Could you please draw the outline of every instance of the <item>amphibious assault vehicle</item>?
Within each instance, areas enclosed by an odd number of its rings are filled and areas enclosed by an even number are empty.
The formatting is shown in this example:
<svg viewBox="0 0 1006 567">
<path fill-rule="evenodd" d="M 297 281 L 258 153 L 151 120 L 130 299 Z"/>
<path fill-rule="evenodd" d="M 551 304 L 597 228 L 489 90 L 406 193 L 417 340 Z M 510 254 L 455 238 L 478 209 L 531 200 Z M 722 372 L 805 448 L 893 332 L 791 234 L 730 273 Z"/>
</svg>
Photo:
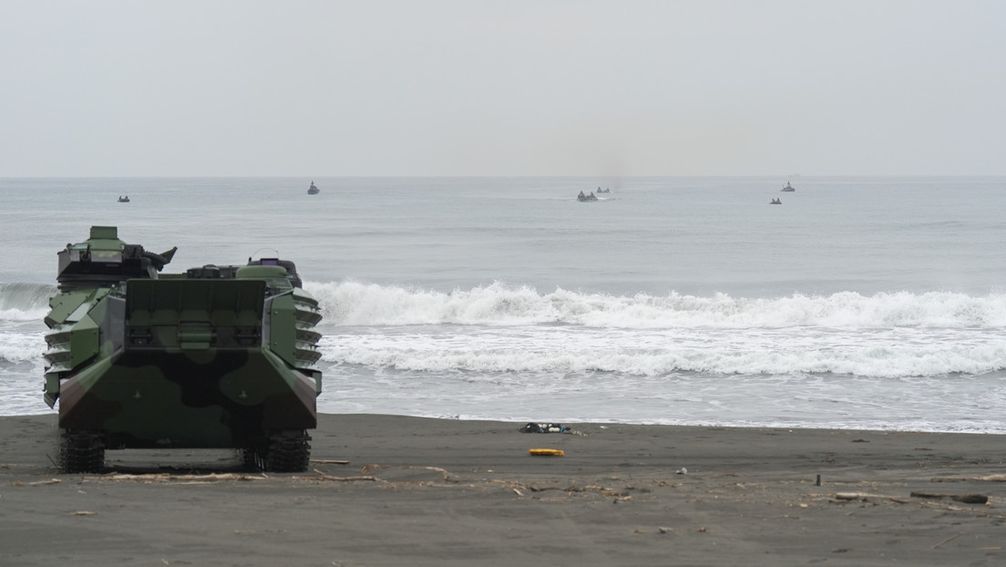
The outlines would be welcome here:
<svg viewBox="0 0 1006 567">
<path fill-rule="evenodd" d="M 307 431 L 316 427 L 316 398 L 321 390 L 321 373 L 313 367 L 320 356 L 317 345 L 321 335 L 312 329 L 322 319 L 317 301 L 303 290 L 294 263 L 276 258 L 251 259 L 243 266 L 207 265 L 172 274 L 160 273 L 177 249 L 158 254 L 119 240 L 116 226 L 93 226 L 87 241 L 69 245 L 58 253 L 58 292 L 51 300 L 45 322 L 48 327 L 44 399 L 51 408 L 59 401 L 60 467 L 64 472 L 99 472 L 104 466 L 105 449 L 146 448 L 234 448 L 242 450 L 246 465 L 272 471 L 303 471 L 308 464 L 311 443 Z"/>
</svg>

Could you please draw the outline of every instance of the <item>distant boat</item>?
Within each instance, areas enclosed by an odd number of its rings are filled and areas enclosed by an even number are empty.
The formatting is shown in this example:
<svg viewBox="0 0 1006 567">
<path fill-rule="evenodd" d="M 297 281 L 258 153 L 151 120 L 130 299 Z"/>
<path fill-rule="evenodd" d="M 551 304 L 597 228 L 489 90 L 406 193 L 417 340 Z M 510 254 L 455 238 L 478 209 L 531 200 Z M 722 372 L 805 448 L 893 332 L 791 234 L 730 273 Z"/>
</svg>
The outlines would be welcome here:
<svg viewBox="0 0 1006 567">
<path fill-rule="evenodd" d="M 602 194 L 600 193 L 610 193 L 610 188 L 606 187 L 607 188 L 601 189 L 599 186 L 596 191 L 596 193 Z"/>
<path fill-rule="evenodd" d="M 307 189 L 307 194 L 311 195 L 318 194 L 320 191 L 313 181 L 312 179 L 312 181 L 308 190 Z"/>
<path fill-rule="evenodd" d="M 597 196 L 592 192 L 585 195 L 582 191 L 578 194 L 577 199 L 581 202 L 596 201 L 598 200 Z"/>
<path fill-rule="evenodd" d="M 788 180 L 787 183 L 785 187 L 781 189 L 781 192 L 795 192 L 796 190 L 790 183 Z"/>
<path fill-rule="evenodd" d="M 781 199 L 775 198 L 774 198 L 770 200 L 770 205 L 781 205 Z"/>
<path fill-rule="evenodd" d="M 126 203 L 130 202 L 130 200 L 128 196 L 119 196 L 118 198 L 118 202 L 122 203 Z"/>
</svg>

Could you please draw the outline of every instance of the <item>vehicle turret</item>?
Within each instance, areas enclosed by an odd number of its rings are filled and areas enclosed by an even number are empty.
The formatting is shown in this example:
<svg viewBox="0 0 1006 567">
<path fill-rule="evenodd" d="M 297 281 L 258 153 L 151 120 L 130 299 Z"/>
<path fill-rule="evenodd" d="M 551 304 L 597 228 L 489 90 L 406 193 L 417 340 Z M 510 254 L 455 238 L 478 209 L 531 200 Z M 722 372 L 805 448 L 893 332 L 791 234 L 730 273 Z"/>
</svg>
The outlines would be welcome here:
<svg viewBox="0 0 1006 567">
<path fill-rule="evenodd" d="M 91 226 L 90 236 L 86 241 L 75 244 L 68 243 L 65 249 L 58 253 L 58 263 L 57 280 L 61 291 L 87 287 L 98 287 L 114 285 L 131 278 L 156 278 L 158 273 L 171 261 L 178 247 L 174 247 L 164 253 L 158 254 L 146 251 L 142 245 L 127 244 L 118 238 L 117 227 L 109 226 Z"/>
</svg>

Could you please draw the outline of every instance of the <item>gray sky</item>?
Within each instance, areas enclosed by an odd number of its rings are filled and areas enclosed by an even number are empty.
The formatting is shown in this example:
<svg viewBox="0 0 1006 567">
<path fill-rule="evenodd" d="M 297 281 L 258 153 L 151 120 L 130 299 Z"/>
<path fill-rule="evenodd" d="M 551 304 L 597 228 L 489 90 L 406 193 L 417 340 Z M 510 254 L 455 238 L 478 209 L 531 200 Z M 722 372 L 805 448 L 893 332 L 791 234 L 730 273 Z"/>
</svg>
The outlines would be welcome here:
<svg viewBox="0 0 1006 567">
<path fill-rule="evenodd" d="M 323 175 L 573 175 L 1006 174 L 1006 1 L 780 1 L 417 0 L 413 1 L 78 1 L 0 0 L 0 176 Z"/>
</svg>

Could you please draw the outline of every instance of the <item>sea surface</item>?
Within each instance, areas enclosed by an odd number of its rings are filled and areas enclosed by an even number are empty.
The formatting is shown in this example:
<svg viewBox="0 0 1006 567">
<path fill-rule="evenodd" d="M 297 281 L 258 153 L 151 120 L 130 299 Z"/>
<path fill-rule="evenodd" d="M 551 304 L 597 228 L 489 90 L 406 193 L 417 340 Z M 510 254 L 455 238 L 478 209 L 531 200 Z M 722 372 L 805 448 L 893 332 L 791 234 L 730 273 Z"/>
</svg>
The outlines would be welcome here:
<svg viewBox="0 0 1006 567">
<path fill-rule="evenodd" d="M 0 415 L 51 413 L 42 400 L 44 315 L 55 285 L 56 251 L 87 238 L 90 225 L 117 225 L 121 239 L 157 251 L 179 247 L 169 272 L 210 263 L 235 264 L 273 253 L 295 261 L 308 289 L 324 306 L 321 411 L 532 421 L 578 421 L 987 432 L 1006 433 L 1006 178 L 792 177 L 795 193 L 779 193 L 787 178 L 315 178 L 321 194 L 306 195 L 311 178 L 0 179 Z M 576 193 L 611 187 L 597 202 L 578 203 Z"/>
</svg>

